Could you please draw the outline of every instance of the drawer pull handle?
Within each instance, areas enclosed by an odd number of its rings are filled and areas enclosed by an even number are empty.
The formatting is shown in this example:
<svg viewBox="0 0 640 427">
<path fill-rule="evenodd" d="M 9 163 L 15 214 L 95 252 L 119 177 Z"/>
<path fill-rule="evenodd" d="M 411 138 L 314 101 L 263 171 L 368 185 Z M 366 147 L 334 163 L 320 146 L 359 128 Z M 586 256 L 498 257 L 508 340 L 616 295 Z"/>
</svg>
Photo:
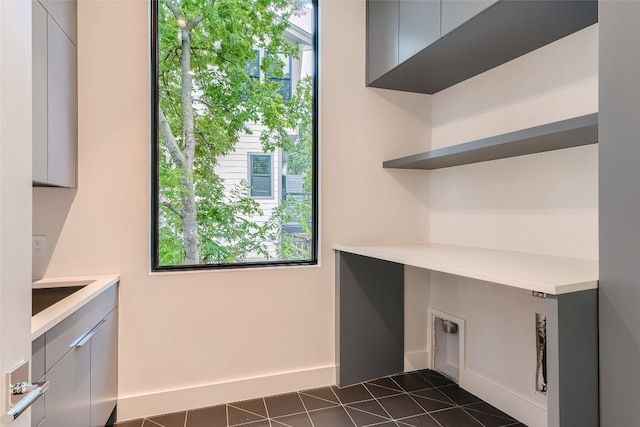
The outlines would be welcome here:
<svg viewBox="0 0 640 427">
<path fill-rule="evenodd" d="M 70 345 L 72 346 L 70 347 L 76 347 L 74 348 L 82 347 L 93 337 L 104 324 L 107 320 L 108 319 L 103 319 L 95 325 L 92 329 L 83 336 Z"/>
<path fill-rule="evenodd" d="M 16 403 L 15 403 L 3 418 L 3 422 L 10 423 L 17 418 L 36 401 L 39 397 L 43 395 L 45 391 L 49 388 L 49 381 L 45 382 L 37 383 L 32 384 L 37 387 L 36 388 L 23 395 L 23 397 Z"/>
</svg>

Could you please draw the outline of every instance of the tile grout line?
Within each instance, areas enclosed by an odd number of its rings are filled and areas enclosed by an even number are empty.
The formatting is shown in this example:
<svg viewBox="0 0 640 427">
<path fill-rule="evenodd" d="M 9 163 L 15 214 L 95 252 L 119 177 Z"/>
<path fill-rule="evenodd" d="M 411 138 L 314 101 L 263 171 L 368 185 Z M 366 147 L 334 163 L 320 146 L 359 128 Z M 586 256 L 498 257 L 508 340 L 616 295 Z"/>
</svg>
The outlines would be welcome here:
<svg viewBox="0 0 640 427">
<path fill-rule="evenodd" d="M 305 408 L 305 412 L 310 422 L 312 427 L 315 427 L 308 410 L 306 405 L 304 401 L 304 399 L 302 399 L 302 393 L 298 392 L 298 396 L 300 399 L 304 408 Z"/>
</svg>

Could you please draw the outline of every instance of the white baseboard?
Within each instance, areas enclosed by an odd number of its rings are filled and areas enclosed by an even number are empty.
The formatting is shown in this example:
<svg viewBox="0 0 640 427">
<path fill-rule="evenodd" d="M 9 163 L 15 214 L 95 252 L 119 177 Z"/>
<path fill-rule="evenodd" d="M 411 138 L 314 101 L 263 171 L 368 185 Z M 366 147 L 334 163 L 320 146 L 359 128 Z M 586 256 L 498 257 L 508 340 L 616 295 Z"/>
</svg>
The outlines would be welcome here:
<svg viewBox="0 0 640 427">
<path fill-rule="evenodd" d="M 430 352 L 426 350 L 417 351 L 405 352 L 404 363 L 404 371 L 408 372 L 417 370 L 428 369 L 430 368 Z"/>
<path fill-rule="evenodd" d="M 477 373 L 467 369 L 460 372 L 460 386 L 470 392 L 492 405 L 530 427 L 547 427 L 547 409 L 539 404 L 528 399 L 513 392 Z"/>
<path fill-rule="evenodd" d="M 335 384 L 336 380 L 336 365 L 328 365 L 309 369 L 271 374 L 258 377 L 244 378 L 223 382 L 140 395 L 119 397 L 118 402 L 118 421 L 131 420 L 163 414 L 217 405 L 221 404 L 286 393 L 294 391 L 327 386 Z"/>
</svg>

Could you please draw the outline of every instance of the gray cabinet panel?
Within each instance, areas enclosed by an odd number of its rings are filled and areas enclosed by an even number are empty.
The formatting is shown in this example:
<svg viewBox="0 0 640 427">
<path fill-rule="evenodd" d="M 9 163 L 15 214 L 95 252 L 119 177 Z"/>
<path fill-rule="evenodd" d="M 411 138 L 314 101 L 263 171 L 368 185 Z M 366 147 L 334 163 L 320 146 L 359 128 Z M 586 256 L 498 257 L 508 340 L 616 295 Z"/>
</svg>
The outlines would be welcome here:
<svg viewBox="0 0 640 427">
<path fill-rule="evenodd" d="M 47 332 L 45 336 L 46 342 L 46 371 L 48 372 L 59 359 L 70 350 L 72 343 L 86 334 L 103 318 L 117 306 L 117 286 L 112 286 L 96 297 L 91 301 Z"/>
<path fill-rule="evenodd" d="M 40 426 L 45 417 L 45 405 L 46 397 L 47 393 L 46 392 L 36 400 L 31 406 L 31 426 L 36 427 Z M 44 374 L 42 377 L 34 378 L 32 376 L 32 382 L 45 382 Z"/>
<path fill-rule="evenodd" d="M 77 44 L 77 0 L 38 0 L 40 2 L 74 44 Z"/>
<path fill-rule="evenodd" d="M 368 83 L 375 80 L 390 70 L 398 64 L 398 20 L 399 0 L 367 0 L 367 75 L 366 79 Z"/>
<path fill-rule="evenodd" d="M 32 168 L 33 180 L 37 182 L 46 183 L 48 174 L 47 167 L 47 90 L 47 13 L 39 2 L 34 1 L 32 11 L 32 59 L 33 85 L 32 100 L 33 122 L 32 128 L 33 160 Z"/>
<path fill-rule="evenodd" d="M 76 347 L 64 356 L 46 375 L 46 380 L 50 381 L 50 386 L 46 393 L 46 419 L 47 425 L 61 427 L 87 427 L 90 423 L 90 346 Z"/>
<path fill-rule="evenodd" d="M 640 426 L 640 411 L 637 404 L 640 400 L 640 310 L 640 264 L 637 257 L 640 252 L 640 162 L 640 51 L 638 44 L 640 37 L 640 1 L 600 1 L 599 46 L 599 107 L 600 111 L 599 182 L 599 249 L 600 279 L 599 283 L 600 411 L 601 427 Z"/>
<path fill-rule="evenodd" d="M 116 405 L 117 397 L 117 368 L 118 346 L 117 340 L 118 318 L 118 309 L 116 308 L 106 319 L 107 320 L 91 339 L 91 427 L 100 427 L 104 426 Z"/>
<path fill-rule="evenodd" d="M 43 376 L 45 372 L 45 336 L 43 335 L 38 338 L 32 342 L 32 349 L 31 372 L 31 381 L 35 381 Z"/>
<path fill-rule="evenodd" d="M 495 0 L 442 0 L 442 36 L 453 30 L 476 15 L 484 10 L 497 1 Z"/>
<path fill-rule="evenodd" d="M 398 54 L 399 62 L 402 62 L 414 55 L 438 39 L 440 35 L 440 0 L 400 0 L 399 5 L 399 49 Z"/>
<path fill-rule="evenodd" d="M 47 28 L 48 38 L 48 59 L 47 66 L 49 83 L 47 95 L 48 113 L 48 183 L 55 185 L 67 187 L 76 187 L 77 137 L 77 82 L 76 47 L 54 20 L 49 15 Z"/>
</svg>

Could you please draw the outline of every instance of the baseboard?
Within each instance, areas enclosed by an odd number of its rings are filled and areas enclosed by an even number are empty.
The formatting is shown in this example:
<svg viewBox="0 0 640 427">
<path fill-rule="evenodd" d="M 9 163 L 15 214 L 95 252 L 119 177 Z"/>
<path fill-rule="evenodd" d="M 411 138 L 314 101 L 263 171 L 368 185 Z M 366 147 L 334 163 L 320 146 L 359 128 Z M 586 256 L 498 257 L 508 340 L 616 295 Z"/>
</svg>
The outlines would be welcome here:
<svg viewBox="0 0 640 427">
<path fill-rule="evenodd" d="M 216 383 L 141 395 L 119 397 L 118 402 L 118 422 L 163 414 L 217 405 L 220 404 L 251 399 L 259 397 L 274 395 L 335 384 L 336 378 L 336 365 L 327 365 L 303 370 L 283 372 L 257 377 L 246 378 Z"/>
<path fill-rule="evenodd" d="M 466 369 L 460 372 L 460 386 L 475 395 L 530 427 L 547 427 L 548 425 L 546 408 L 497 384 L 475 372 Z"/>
<path fill-rule="evenodd" d="M 426 350 L 417 351 L 405 352 L 404 363 L 404 368 L 405 372 L 407 372 L 425 369 L 430 369 L 430 352 Z"/>
</svg>

